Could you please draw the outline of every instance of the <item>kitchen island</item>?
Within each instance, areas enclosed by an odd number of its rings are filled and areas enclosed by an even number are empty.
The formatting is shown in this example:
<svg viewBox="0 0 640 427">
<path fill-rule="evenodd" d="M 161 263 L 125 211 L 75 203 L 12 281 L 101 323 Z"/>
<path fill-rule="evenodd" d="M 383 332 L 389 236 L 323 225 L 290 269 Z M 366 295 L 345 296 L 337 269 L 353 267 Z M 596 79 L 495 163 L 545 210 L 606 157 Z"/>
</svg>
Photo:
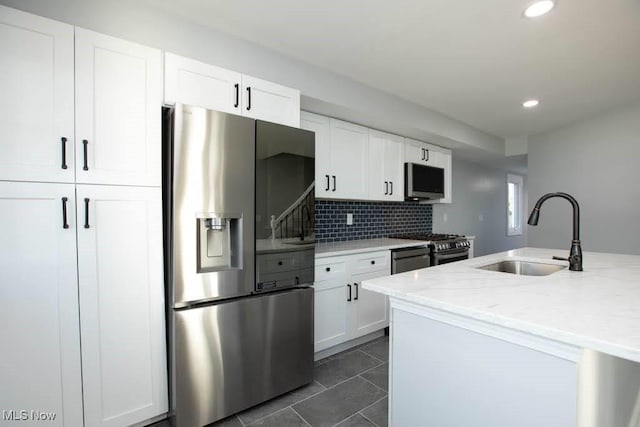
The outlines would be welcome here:
<svg viewBox="0 0 640 427">
<path fill-rule="evenodd" d="M 390 296 L 391 314 L 390 425 L 479 426 L 635 426 L 640 418 L 638 391 L 640 384 L 640 310 L 640 256 L 584 253 L 584 272 L 572 272 L 565 268 L 545 276 L 520 275 L 477 268 L 507 260 L 531 262 L 566 268 L 567 262 L 551 260 L 552 256 L 567 256 L 564 250 L 525 248 L 362 282 L 363 288 Z"/>
</svg>

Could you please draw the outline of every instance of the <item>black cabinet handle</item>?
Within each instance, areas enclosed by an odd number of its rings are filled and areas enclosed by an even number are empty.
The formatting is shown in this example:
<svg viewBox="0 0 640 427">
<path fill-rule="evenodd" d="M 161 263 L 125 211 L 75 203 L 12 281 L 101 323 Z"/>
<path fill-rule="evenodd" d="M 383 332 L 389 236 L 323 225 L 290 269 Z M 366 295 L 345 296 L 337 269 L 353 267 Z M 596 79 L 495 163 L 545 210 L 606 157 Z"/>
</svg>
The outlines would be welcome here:
<svg viewBox="0 0 640 427">
<path fill-rule="evenodd" d="M 371 263 L 373 266 L 375 264 L 375 260 L 371 260 L 370 264 Z"/>
<path fill-rule="evenodd" d="M 326 182 L 326 187 L 325 191 L 329 191 L 330 189 L 330 177 L 329 175 L 325 175 L 327 181 Z"/>
<path fill-rule="evenodd" d="M 278 261 L 278 265 L 281 266 L 283 265 L 283 261 Z"/>
<path fill-rule="evenodd" d="M 358 284 L 356 283 L 354 283 L 355 291 L 355 295 L 354 300 L 358 300 Z"/>
<path fill-rule="evenodd" d="M 394 182 L 390 181 L 390 191 L 389 195 L 393 195 L 393 183 Z"/>
<path fill-rule="evenodd" d="M 333 187 L 332 191 L 334 191 L 335 193 L 336 189 L 336 176 L 334 175 L 332 176 L 333 180 Z"/>
<path fill-rule="evenodd" d="M 331 268 L 330 267 L 326 267 L 325 271 L 328 272 L 332 271 L 331 270 Z"/>
<path fill-rule="evenodd" d="M 425 160 L 425 149 L 423 148 L 421 149 L 422 153 L 422 157 L 421 160 Z"/>
<path fill-rule="evenodd" d="M 349 295 L 347 301 L 350 302 L 352 301 L 352 288 L 350 284 L 347 284 L 349 292 Z"/>
<path fill-rule="evenodd" d="M 90 228 L 89 221 L 89 204 L 90 200 L 89 198 L 85 198 L 84 200 L 85 208 L 85 220 L 84 227 L 85 229 L 89 229 Z"/>
<path fill-rule="evenodd" d="M 248 99 L 248 104 L 246 109 L 249 110 L 251 109 L 251 87 L 247 87 Z"/>
<path fill-rule="evenodd" d="M 385 183 L 385 193 L 384 193 L 385 195 L 389 194 L 389 189 L 388 191 L 389 185 L 388 181 L 383 182 Z"/>
<path fill-rule="evenodd" d="M 425 159 L 423 160 L 428 161 L 429 161 L 429 150 L 427 149 L 425 149 Z"/>
<path fill-rule="evenodd" d="M 88 169 L 88 140 L 84 139 L 82 142 L 83 146 L 83 155 L 84 163 L 83 170 L 87 171 Z"/>
<path fill-rule="evenodd" d="M 239 85 L 237 82 L 234 86 L 235 90 L 235 99 L 234 108 L 238 108 L 239 104 Z"/>
<path fill-rule="evenodd" d="M 62 203 L 63 223 L 63 229 L 68 229 L 69 227 L 69 225 L 67 219 L 67 204 L 68 198 L 66 197 L 62 197 Z"/>
<path fill-rule="evenodd" d="M 61 137 L 62 155 L 62 161 L 61 168 L 63 169 L 67 169 L 68 167 L 66 161 L 66 146 L 67 138 L 65 137 Z"/>
</svg>

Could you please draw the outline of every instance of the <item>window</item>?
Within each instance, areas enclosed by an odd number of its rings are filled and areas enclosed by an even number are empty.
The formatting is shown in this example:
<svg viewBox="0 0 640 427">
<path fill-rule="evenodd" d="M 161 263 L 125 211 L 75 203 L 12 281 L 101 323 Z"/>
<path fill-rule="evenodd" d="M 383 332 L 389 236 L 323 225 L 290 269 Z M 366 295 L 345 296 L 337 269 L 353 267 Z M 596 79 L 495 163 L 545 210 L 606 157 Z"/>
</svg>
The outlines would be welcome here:
<svg viewBox="0 0 640 427">
<path fill-rule="evenodd" d="M 508 174 L 507 177 L 507 236 L 522 235 L 523 219 L 523 177 L 518 175 Z"/>
</svg>

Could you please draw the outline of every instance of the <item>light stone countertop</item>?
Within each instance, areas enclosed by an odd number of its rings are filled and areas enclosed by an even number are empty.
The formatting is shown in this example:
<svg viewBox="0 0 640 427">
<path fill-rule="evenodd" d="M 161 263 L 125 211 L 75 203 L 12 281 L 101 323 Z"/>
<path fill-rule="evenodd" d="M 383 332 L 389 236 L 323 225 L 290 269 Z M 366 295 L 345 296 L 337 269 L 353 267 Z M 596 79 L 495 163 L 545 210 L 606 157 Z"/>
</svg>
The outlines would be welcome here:
<svg viewBox="0 0 640 427">
<path fill-rule="evenodd" d="M 552 255 L 568 257 L 568 250 L 524 248 L 362 282 L 363 288 L 388 295 L 392 298 L 525 332 L 584 348 L 588 348 L 631 360 L 640 362 L 640 256 L 584 252 L 583 272 L 573 272 L 565 269 L 547 276 L 526 276 L 482 270 L 475 267 L 509 259 L 567 265 L 567 261 L 551 261 Z"/>
<path fill-rule="evenodd" d="M 377 239 L 366 239 L 341 242 L 324 243 L 316 244 L 315 254 L 317 258 L 324 258 L 334 256 L 371 252 L 381 250 L 386 250 L 417 246 L 423 246 L 430 243 L 429 241 L 423 241 L 404 239 L 381 238 Z"/>
</svg>

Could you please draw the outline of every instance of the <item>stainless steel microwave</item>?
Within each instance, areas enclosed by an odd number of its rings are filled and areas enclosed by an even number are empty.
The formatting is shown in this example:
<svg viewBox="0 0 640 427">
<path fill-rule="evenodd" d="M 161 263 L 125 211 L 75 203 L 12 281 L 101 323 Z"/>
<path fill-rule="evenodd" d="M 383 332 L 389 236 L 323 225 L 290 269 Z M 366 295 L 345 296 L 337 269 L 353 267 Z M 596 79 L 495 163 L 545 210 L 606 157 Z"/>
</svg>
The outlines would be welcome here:
<svg viewBox="0 0 640 427">
<path fill-rule="evenodd" d="M 405 187 L 405 200 L 414 200 L 435 199 L 444 198 L 445 194 L 444 185 L 444 168 L 436 167 L 412 163 L 405 163 L 404 167 Z"/>
</svg>

